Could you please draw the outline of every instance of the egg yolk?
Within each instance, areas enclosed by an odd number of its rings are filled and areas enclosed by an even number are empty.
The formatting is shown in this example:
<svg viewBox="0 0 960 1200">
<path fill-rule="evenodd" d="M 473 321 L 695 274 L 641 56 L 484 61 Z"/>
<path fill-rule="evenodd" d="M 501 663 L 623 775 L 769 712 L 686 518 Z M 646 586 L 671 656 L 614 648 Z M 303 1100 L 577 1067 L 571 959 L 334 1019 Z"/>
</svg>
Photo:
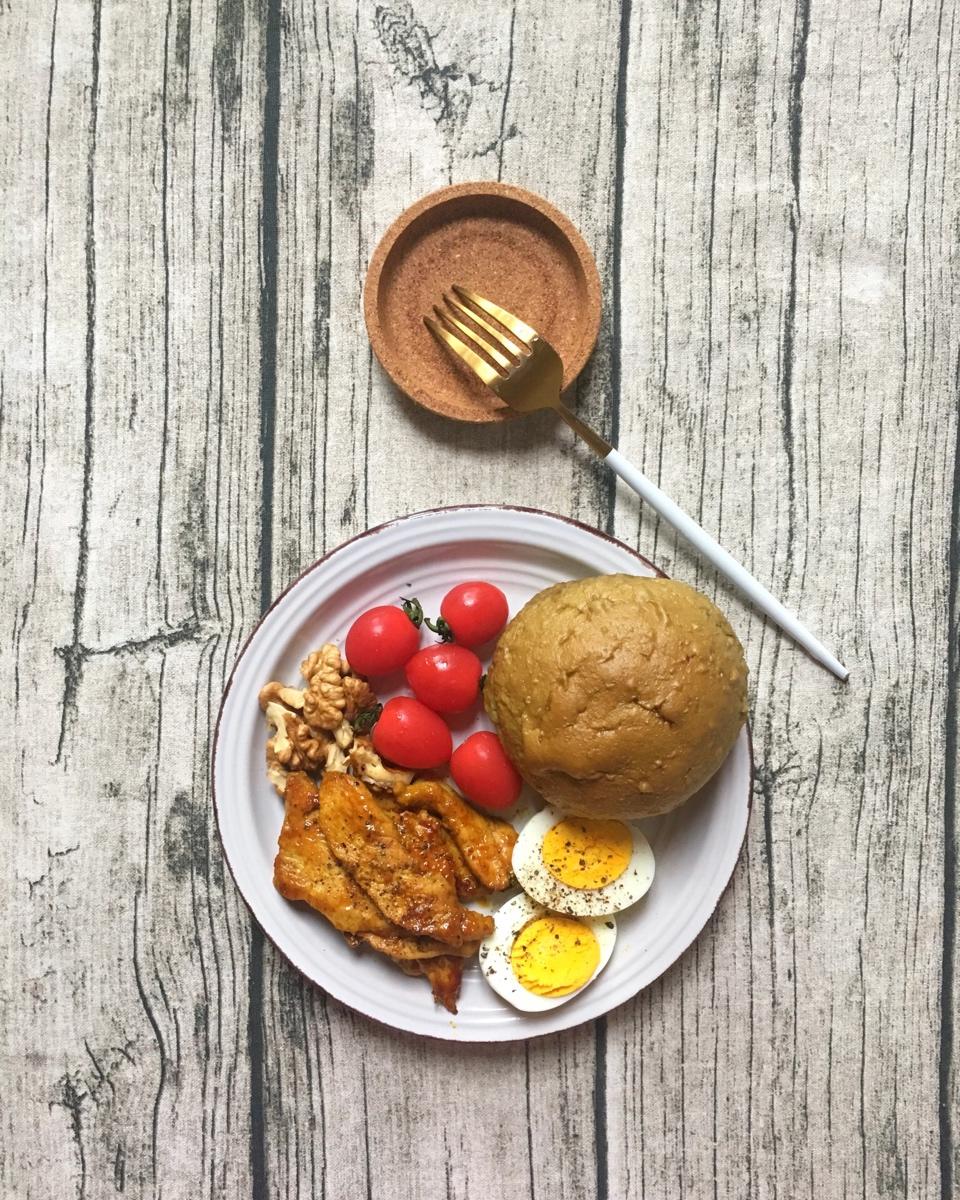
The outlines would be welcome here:
<svg viewBox="0 0 960 1200">
<path fill-rule="evenodd" d="M 532 921 L 523 928 L 512 945 L 510 956 L 511 967 L 519 983 L 527 990 L 539 996 L 556 997 L 567 995 L 585 985 L 596 972 L 600 958 L 600 948 L 594 933 L 581 922 L 571 918 L 551 914 Z"/>
<path fill-rule="evenodd" d="M 627 868 L 631 860 L 633 849 L 633 839 L 629 828 L 620 821 L 605 819 L 571 819 L 561 820 L 549 830 L 543 839 L 542 850 L 544 864 L 553 877 L 571 887 L 581 889 L 597 889 L 618 878 Z"/>
</svg>

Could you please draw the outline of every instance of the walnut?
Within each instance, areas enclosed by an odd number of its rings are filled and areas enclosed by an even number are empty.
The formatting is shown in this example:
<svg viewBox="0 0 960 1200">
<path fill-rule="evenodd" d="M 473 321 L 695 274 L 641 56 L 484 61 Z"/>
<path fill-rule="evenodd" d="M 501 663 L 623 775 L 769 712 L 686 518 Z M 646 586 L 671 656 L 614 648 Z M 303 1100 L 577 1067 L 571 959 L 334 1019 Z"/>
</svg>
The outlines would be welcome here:
<svg viewBox="0 0 960 1200">
<path fill-rule="evenodd" d="M 311 728 L 294 712 L 277 701 L 269 701 L 266 706 L 266 718 L 276 733 L 267 743 L 268 757 L 289 770 L 309 769 L 314 771 L 326 757 L 328 739 Z"/>
<path fill-rule="evenodd" d="M 342 723 L 345 704 L 342 688 L 335 690 L 321 680 L 319 682 L 305 693 L 303 714 L 306 721 L 315 730 L 333 731 Z"/>
<path fill-rule="evenodd" d="M 262 710 L 266 711 L 267 705 L 272 701 L 278 701 L 288 708 L 299 711 L 303 708 L 304 700 L 304 692 L 298 689 L 288 687 L 278 682 L 269 682 L 261 689 L 259 695 L 259 703 Z"/>
<path fill-rule="evenodd" d="M 351 721 L 362 711 L 373 707 L 377 702 L 377 698 L 367 681 L 356 676 L 348 675 L 343 678 L 342 682 L 345 699 L 344 715 Z"/>
<path fill-rule="evenodd" d="M 277 760 L 272 749 L 271 743 L 268 742 L 266 756 L 267 766 L 266 770 L 267 778 L 281 797 L 285 795 L 286 786 L 289 773 Z"/>
<path fill-rule="evenodd" d="M 298 720 L 293 740 L 307 768 L 315 770 L 326 757 L 329 741 L 324 735 L 313 729 L 304 722 Z"/>
<path fill-rule="evenodd" d="M 277 701 L 272 701 L 267 703 L 264 710 L 269 724 L 274 730 L 274 736 L 268 740 L 267 747 L 268 755 L 272 755 L 273 759 L 284 766 L 289 767 L 294 756 L 294 749 L 291 737 L 288 732 L 288 721 L 292 722 L 295 718 L 295 714 Z"/>
<path fill-rule="evenodd" d="M 400 769 L 386 767 L 380 758 L 373 749 L 370 739 L 366 737 L 359 737 L 354 740 L 347 757 L 352 771 L 365 782 L 376 788 L 392 791 L 396 787 L 408 787 L 413 779 L 413 772 Z"/>
<path fill-rule="evenodd" d="M 325 770 L 337 773 L 346 773 L 348 766 L 348 761 L 346 756 L 341 748 L 336 741 L 332 741 L 327 745 L 326 753 Z"/>
<path fill-rule="evenodd" d="M 313 729 L 333 731 L 341 724 L 346 703 L 343 679 L 340 672 L 341 662 L 339 651 L 335 645 L 328 643 L 308 656 L 301 665 L 301 670 L 309 683 L 304 695 L 303 711 L 304 719 Z"/>
<path fill-rule="evenodd" d="M 388 790 L 411 783 L 414 773 L 387 768 L 373 749 L 369 738 L 354 739 L 353 722 L 360 713 L 377 707 L 376 695 L 366 680 L 352 674 L 349 664 L 334 643 L 326 643 L 303 659 L 300 670 L 307 684 L 303 690 L 272 681 L 262 688 L 258 699 L 274 732 L 267 744 L 267 775 L 280 795 L 285 792 L 287 773 L 294 770 L 352 772 L 372 786 Z"/>
<path fill-rule="evenodd" d="M 349 667 L 345 659 L 343 659 L 337 646 L 333 643 L 326 643 L 318 650 L 313 650 L 301 664 L 301 672 L 308 685 L 319 670 L 335 671 L 339 674 L 344 675 L 348 673 Z"/>
</svg>

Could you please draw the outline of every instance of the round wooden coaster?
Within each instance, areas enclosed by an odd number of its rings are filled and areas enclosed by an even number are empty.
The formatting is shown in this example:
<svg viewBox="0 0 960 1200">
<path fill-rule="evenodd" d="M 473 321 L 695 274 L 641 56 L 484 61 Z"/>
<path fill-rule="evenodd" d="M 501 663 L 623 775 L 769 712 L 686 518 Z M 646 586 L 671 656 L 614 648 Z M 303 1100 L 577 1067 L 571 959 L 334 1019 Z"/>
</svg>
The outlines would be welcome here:
<svg viewBox="0 0 960 1200">
<path fill-rule="evenodd" d="M 564 364 L 564 388 L 569 386 L 583 367 L 597 340 L 601 311 L 600 281 L 595 261 L 582 236 L 563 214 L 538 195 L 508 184 L 480 182 L 455 185 L 431 193 L 403 212 L 387 231 L 371 258 L 364 289 L 364 315 L 373 351 L 395 384 L 414 401 L 437 413 L 465 421 L 492 422 L 512 416 L 511 411 L 467 369 L 438 344 L 422 320 L 455 283 L 493 300 L 538 330 L 557 350 Z"/>
</svg>

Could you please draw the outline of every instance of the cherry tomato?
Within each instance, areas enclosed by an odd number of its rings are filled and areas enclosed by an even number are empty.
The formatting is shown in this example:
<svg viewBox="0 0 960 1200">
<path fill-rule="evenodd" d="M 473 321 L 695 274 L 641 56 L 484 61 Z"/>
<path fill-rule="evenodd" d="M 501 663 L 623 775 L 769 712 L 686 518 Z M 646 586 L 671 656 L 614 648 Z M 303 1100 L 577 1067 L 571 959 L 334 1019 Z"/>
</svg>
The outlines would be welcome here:
<svg viewBox="0 0 960 1200">
<path fill-rule="evenodd" d="M 441 644 L 424 648 L 408 660 L 405 668 L 407 680 L 417 699 L 437 713 L 459 713 L 470 707 L 477 699 L 482 668 L 479 658 L 470 650 L 456 644 Z"/>
<path fill-rule="evenodd" d="M 522 779 L 507 755 L 496 733 L 483 731 L 475 733 L 466 739 L 453 753 L 450 760 L 450 772 L 456 784 L 469 800 L 490 809 L 501 809 L 509 807 L 518 799 L 522 786 Z"/>
<path fill-rule="evenodd" d="M 430 769 L 446 763 L 451 756 L 452 742 L 450 731 L 442 718 L 418 700 L 411 697 L 397 697 L 386 702 L 372 733 L 373 746 L 379 755 L 400 766 L 415 769 Z"/>
<path fill-rule="evenodd" d="M 494 638 L 503 628 L 509 616 L 508 603 L 502 591 L 494 585 L 481 581 L 469 581 L 456 586 L 446 594 L 441 604 L 441 615 L 452 631 L 457 642 L 468 647 L 478 646 Z"/>
<path fill-rule="evenodd" d="M 372 608 L 359 616 L 350 628 L 345 641 L 345 655 L 352 669 L 361 675 L 374 676 L 386 674 L 401 668 L 416 651 L 420 640 L 419 629 L 399 607 L 386 605 Z"/>
</svg>

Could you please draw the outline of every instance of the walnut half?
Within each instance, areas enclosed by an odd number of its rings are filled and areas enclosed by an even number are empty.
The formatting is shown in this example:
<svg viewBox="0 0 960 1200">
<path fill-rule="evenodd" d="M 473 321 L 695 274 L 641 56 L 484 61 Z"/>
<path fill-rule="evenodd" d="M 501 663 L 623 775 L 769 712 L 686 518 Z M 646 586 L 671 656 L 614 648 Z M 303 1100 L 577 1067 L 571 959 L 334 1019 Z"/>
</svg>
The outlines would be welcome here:
<svg viewBox="0 0 960 1200">
<path fill-rule="evenodd" d="M 331 741 L 327 748 L 326 757 L 324 767 L 325 771 L 337 773 L 346 773 L 348 768 L 348 763 L 347 756 L 336 741 Z"/>
<path fill-rule="evenodd" d="M 267 742 L 266 769 L 267 778 L 280 796 L 284 798 L 289 772 L 276 758 L 271 742 Z"/>
<path fill-rule="evenodd" d="M 314 730 L 334 731 L 342 722 L 346 703 L 344 680 L 341 673 L 342 662 L 338 648 L 333 643 L 328 643 L 312 653 L 301 663 L 301 670 L 308 684 L 304 692 L 303 715 L 305 720 Z"/>
<path fill-rule="evenodd" d="M 277 700 L 267 702 L 265 711 L 268 722 L 275 731 L 273 737 L 267 742 L 268 756 L 272 755 L 273 760 L 289 770 L 316 770 L 326 756 L 328 738 L 311 729 L 295 712 L 285 707 Z"/>
<path fill-rule="evenodd" d="M 274 681 L 268 683 L 261 688 L 258 699 L 261 709 L 265 712 L 268 704 L 273 701 L 277 701 L 288 708 L 296 711 L 302 710 L 304 702 L 304 691 L 288 687 L 279 682 Z"/>
<path fill-rule="evenodd" d="M 372 708 L 377 702 L 376 695 L 366 680 L 352 675 L 346 675 L 342 681 L 345 699 L 344 716 L 352 722 L 361 711 Z"/>
<path fill-rule="evenodd" d="M 301 673 L 308 684 L 319 671 L 335 672 L 341 675 L 349 673 L 349 667 L 334 643 L 326 643 L 317 650 L 312 651 L 301 663 Z"/>
<path fill-rule="evenodd" d="M 354 774 L 374 788 L 391 791 L 398 787 L 407 787 L 412 781 L 415 773 L 403 769 L 387 767 L 373 749 L 372 744 L 369 738 L 362 736 L 354 739 L 347 756 L 350 767 Z"/>
</svg>

